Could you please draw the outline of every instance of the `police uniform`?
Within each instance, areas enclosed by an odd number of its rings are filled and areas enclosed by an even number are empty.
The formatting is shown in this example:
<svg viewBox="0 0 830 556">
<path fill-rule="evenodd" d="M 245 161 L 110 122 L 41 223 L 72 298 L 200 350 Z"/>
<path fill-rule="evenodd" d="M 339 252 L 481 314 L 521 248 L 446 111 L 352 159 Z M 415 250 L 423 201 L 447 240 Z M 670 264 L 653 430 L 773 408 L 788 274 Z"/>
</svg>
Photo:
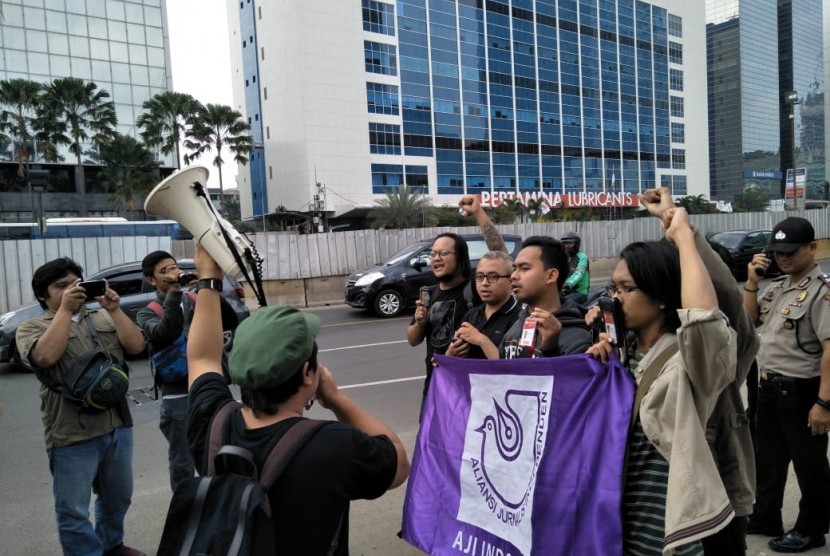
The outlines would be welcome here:
<svg viewBox="0 0 830 556">
<path fill-rule="evenodd" d="M 808 415 L 818 396 L 822 353 L 822 340 L 830 339 L 830 284 L 816 265 L 800 282 L 791 285 L 789 275 L 777 279 L 764 291 L 759 301 L 760 334 L 761 346 L 757 356 L 760 372 L 757 430 L 758 450 L 756 456 L 757 484 L 752 520 L 756 526 L 772 530 L 782 528 L 781 512 L 789 462 L 793 462 L 802 497 L 798 517 L 794 529 L 803 534 L 818 537 L 827 533 L 830 525 L 830 469 L 827 458 L 828 438 L 826 434 L 814 436 L 807 425 Z"/>
</svg>

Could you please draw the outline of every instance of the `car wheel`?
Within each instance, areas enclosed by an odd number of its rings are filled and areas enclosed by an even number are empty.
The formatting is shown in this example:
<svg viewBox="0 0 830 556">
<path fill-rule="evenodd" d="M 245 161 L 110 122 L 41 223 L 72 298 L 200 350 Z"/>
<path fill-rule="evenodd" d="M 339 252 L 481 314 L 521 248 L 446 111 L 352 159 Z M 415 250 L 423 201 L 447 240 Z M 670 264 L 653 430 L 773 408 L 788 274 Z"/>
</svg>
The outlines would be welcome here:
<svg viewBox="0 0 830 556">
<path fill-rule="evenodd" d="M 398 292 L 391 289 L 381 291 L 376 297 L 374 304 L 375 313 L 379 316 L 384 317 L 393 317 L 399 315 L 404 308 L 404 300 L 402 295 Z"/>
</svg>

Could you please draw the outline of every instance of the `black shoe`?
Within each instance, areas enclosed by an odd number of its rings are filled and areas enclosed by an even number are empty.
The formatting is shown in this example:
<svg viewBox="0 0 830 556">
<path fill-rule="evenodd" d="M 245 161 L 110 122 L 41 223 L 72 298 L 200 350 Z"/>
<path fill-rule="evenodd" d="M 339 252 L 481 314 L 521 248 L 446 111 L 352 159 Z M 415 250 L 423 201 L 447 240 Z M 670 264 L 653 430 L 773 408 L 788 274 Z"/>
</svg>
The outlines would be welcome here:
<svg viewBox="0 0 830 556">
<path fill-rule="evenodd" d="M 777 552 L 790 553 L 798 553 L 806 551 L 812 548 L 822 547 L 826 545 L 825 535 L 820 535 L 810 536 L 793 529 L 785 534 L 769 541 L 768 546 L 773 550 Z"/>
<path fill-rule="evenodd" d="M 784 535 L 783 526 L 771 526 L 755 521 L 750 517 L 747 523 L 746 532 L 748 534 L 769 536 L 770 537 L 779 537 Z"/>
</svg>

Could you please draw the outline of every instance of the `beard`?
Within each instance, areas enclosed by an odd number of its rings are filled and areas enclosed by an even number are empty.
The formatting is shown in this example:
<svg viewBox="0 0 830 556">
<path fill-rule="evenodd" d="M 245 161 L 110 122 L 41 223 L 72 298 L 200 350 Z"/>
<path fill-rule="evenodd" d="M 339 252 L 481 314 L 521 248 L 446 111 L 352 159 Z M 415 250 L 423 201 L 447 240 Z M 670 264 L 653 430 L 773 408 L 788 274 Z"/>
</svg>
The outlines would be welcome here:
<svg viewBox="0 0 830 556">
<path fill-rule="evenodd" d="M 442 283 L 446 283 L 451 282 L 456 279 L 459 275 L 458 272 L 453 272 L 455 273 L 441 275 L 436 277 L 437 282 Z"/>
</svg>

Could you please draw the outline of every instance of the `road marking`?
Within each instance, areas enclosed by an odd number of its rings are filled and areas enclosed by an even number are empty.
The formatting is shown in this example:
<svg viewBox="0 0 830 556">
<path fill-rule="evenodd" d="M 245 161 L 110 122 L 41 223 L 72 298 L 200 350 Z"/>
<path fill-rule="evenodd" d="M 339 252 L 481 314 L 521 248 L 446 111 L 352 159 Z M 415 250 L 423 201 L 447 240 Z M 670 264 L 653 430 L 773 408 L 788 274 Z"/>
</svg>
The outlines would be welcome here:
<svg viewBox="0 0 830 556">
<path fill-rule="evenodd" d="M 410 377 L 380 381 L 362 383 L 350 385 L 338 386 L 338 389 L 348 389 L 366 387 L 392 384 L 417 380 L 423 380 L 425 376 L 416 376 L 414 377 Z"/>
<path fill-rule="evenodd" d="M 359 345 L 339 347 L 338 348 L 320 349 L 319 353 L 331 352 L 334 351 L 354 349 L 381 346 L 397 344 L 403 343 L 407 343 L 407 340 L 399 340 L 401 341 L 396 341 L 375 343 Z"/>
<path fill-rule="evenodd" d="M 358 325 L 369 324 L 385 324 L 390 322 L 403 321 L 410 321 L 412 318 L 407 317 L 403 318 L 383 319 L 368 321 L 346 322 L 327 324 L 322 325 L 321 328 Z"/>
</svg>

